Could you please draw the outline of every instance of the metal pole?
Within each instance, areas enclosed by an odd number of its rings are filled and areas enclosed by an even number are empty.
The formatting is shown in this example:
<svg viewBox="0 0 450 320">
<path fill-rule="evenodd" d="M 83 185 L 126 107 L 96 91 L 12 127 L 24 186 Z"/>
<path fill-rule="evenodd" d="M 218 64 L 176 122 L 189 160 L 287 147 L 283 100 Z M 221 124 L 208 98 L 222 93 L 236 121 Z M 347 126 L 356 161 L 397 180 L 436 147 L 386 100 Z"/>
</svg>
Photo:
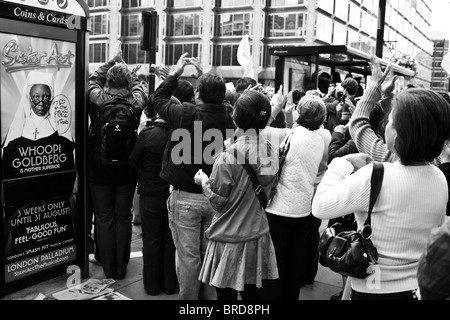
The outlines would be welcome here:
<svg viewBox="0 0 450 320">
<path fill-rule="evenodd" d="M 149 70 L 151 70 L 151 65 L 155 63 L 156 59 L 156 55 L 158 39 L 158 16 L 156 11 L 142 11 L 142 18 L 143 26 L 141 44 L 141 49 L 148 52 L 149 66 Z M 155 86 L 155 74 L 150 73 L 148 78 L 149 86 L 148 85 L 149 94 L 153 93 Z"/>
<path fill-rule="evenodd" d="M 384 37 L 385 18 L 386 12 L 386 0 L 379 0 L 379 4 L 378 23 L 377 33 L 376 46 L 376 56 L 380 57 L 381 59 L 383 55 Z"/>
</svg>

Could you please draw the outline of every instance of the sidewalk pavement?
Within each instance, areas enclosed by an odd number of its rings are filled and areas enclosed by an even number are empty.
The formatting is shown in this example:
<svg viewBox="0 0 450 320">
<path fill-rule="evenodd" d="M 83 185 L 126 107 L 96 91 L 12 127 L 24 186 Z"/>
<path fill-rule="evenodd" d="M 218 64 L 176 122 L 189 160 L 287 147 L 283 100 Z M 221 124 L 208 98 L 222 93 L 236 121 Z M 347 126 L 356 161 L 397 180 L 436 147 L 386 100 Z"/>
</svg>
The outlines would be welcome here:
<svg viewBox="0 0 450 320">
<path fill-rule="evenodd" d="M 120 293 L 133 300 L 178 300 L 178 294 L 168 295 L 162 293 L 157 296 L 148 295 L 143 288 L 142 275 L 142 243 L 141 230 L 140 226 L 133 225 L 132 243 L 131 248 L 130 262 L 127 269 L 127 273 L 125 278 L 121 280 L 117 280 L 111 287 L 115 291 Z M 329 269 L 323 267 L 319 264 L 318 273 L 313 284 L 307 285 L 301 289 L 299 300 L 329 300 L 332 295 L 339 294 L 342 288 L 342 277 Z M 10 294 L 0 298 L 0 300 L 34 300 L 40 293 L 50 297 L 54 293 L 66 289 L 66 284 L 69 274 L 64 274 L 49 280 Z M 90 278 L 99 279 L 105 278 L 101 265 L 95 262 L 89 262 L 89 274 Z M 326 226 L 327 220 L 324 220 L 320 228 L 321 232 Z M 88 279 L 82 279 L 83 282 Z"/>
</svg>

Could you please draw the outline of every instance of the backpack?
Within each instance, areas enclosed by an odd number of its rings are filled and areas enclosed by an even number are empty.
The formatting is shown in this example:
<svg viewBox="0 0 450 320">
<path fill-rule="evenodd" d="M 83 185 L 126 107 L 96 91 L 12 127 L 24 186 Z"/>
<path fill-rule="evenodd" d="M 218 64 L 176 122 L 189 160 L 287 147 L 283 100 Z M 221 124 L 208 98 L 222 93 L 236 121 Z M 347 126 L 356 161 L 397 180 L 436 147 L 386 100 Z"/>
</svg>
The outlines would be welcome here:
<svg viewBox="0 0 450 320">
<path fill-rule="evenodd" d="M 137 130 L 139 123 L 137 112 L 132 104 L 127 99 L 116 97 L 111 100 L 106 102 L 100 106 L 97 114 L 96 121 L 92 121 L 89 131 L 89 144 L 92 149 L 94 161 L 102 165 L 124 166 L 128 164 L 128 158 L 132 150 L 137 139 Z"/>
</svg>

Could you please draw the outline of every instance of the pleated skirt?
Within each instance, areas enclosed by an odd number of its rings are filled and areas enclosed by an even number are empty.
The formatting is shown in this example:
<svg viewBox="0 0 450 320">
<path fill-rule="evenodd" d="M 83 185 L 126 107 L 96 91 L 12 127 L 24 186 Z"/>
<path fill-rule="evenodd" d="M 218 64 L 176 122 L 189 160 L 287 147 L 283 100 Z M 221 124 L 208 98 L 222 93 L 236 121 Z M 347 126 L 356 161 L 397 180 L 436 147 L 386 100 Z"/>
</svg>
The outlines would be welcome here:
<svg viewBox="0 0 450 320">
<path fill-rule="evenodd" d="M 232 288 L 238 291 L 244 291 L 244 284 L 256 284 L 257 287 L 262 287 L 262 279 L 278 279 L 278 272 L 275 251 L 269 232 L 259 238 L 246 242 L 228 243 L 209 240 L 204 260 L 199 276 L 199 280 L 215 287 L 222 288 Z"/>
</svg>

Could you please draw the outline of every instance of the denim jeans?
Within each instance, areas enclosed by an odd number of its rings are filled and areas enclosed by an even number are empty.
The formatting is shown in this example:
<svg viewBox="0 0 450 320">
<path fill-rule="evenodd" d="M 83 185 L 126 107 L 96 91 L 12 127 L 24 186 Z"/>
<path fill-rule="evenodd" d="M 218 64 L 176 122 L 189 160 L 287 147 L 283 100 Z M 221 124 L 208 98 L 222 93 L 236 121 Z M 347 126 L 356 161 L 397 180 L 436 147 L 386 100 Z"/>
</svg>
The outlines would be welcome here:
<svg viewBox="0 0 450 320">
<path fill-rule="evenodd" d="M 176 269 L 179 285 L 179 300 L 215 300 L 217 296 L 214 287 L 200 282 L 198 279 L 207 245 L 207 240 L 205 236 L 205 231 L 210 225 L 215 212 L 211 207 L 206 197 L 202 194 L 198 194 L 177 190 L 173 190 L 167 202 L 169 217 L 169 223 L 176 250 Z"/>
<path fill-rule="evenodd" d="M 132 231 L 131 220 L 131 209 L 133 196 L 135 188 L 134 184 L 127 184 L 115 186 L 90 183 L 89 185 L 93 201 L 95 218 L 95 232 L 97 236 L 98 247 L 101 259 L 101 263 L 106 277 L 109 278 L 115 277 L 118 273 L 125 275 L 130 256 Z"/>
</svg>

